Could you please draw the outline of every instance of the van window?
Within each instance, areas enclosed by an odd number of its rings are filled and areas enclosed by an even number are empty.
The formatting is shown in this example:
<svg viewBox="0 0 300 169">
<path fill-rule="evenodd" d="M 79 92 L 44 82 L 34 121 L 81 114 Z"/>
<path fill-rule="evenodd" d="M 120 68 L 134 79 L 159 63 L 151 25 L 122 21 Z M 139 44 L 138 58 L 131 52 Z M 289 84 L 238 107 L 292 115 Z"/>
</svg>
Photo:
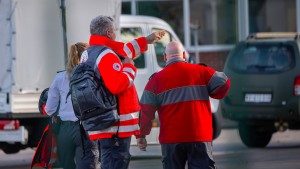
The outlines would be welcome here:
<svg viewBox="0 0 300 169">
<path fill-rule="evenodd" d="M 143 36 L 142 33 L 142 28 L 134 27 L 130 28 L 121 28 L 121 41 L 125 43 L 129 42 L 136 38 Z M 141 54 L 139 57 L 134 60 L 135 67 L 138 68 L 145 68 L 145 59 L 144 54 Z"/>
<path fill-rule="evenodd" d="M 295 62 L 294 52 L 292 46 L 287 44 L 286 45 L 277 43 L 275 44 L 244 44 L 240 45 L 237 49 L 232 55 L 230 63 L 233 63 L 233 68 L 240 71 L 256 73 L 255 72 L 263 73 L 267 73 L 278 72 L 287 70 L 291 68 Z"/>
<path fill-rule="evenodd" d="M 171 42 L 172 38 L 171 34 L 168 32 L 166 32 L 165 36 L 160 40 L 154 44 L 155 51 L 158 65 L 161 67 L 165 67 L 164 55 L 162 54 L 164 54 L 166 45 L 170 42 Z M 154 28 L 153 27 L 152 32 L 155 32 L 160 30 L 162 29 Z"/>
</svg>

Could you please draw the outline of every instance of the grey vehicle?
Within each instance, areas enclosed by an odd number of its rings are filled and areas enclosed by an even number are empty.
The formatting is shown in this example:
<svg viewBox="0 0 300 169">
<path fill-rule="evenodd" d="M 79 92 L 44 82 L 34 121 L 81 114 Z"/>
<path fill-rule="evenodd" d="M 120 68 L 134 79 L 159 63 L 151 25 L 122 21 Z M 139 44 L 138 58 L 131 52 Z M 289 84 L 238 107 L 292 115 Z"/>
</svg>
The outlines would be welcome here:
<svg viewBox="0 0 300 169">
<path fill-rule="evenodd" d="M 300 129 L 300 66 L 299 43 L 299 35 L 295 33 L 257 33 L 249 36 L 246 40 L 239 43 L 230 53 L 225 63 L 224 72 L 231 78 L 231 88 L 229 94 L 221 102 L 222 112 L 224 117 L 238 122 L 238 128 L 240 137 L 243 143 L 249 147 L 263 147 L 267 146 L 272 137 L 273 132 L 282 131 L 289 129 Z"/>
</svg>

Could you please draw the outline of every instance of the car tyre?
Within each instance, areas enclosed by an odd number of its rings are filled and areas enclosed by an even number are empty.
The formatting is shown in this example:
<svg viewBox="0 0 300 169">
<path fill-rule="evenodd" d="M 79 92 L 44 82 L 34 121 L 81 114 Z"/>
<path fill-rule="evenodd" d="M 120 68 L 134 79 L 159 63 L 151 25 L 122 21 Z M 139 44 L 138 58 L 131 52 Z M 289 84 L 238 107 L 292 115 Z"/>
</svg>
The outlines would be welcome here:
<svg viewBox="0 0 300 169">
<path fill-rule="evenodd" d="M 267 146 L 270 141 L 272 137 L 272 131 L 269 130 L 268 127 L 262 126 L 250 125 L 246 123 L 242 122 L 239 122 L 238 128 L 240 137 L 242 141 L 247 147 L 254 148 L 262 148 Z"/>
<path fill-rule="evenodd" d="M 9 154 L 13 154 L 18 153 L 21 149 L 21 144 L 18 143 L 14 144 L 5 143 L 1 143 L 1 149 L 2 149 L 4 153 Z"/>
<path fill-rule="evenodd" d="M 221 133 L 222 127 L 220 119 L 218 119 L 218 117 L 216 113 L 211 114 L 213 115 L 212 118 L 213 122 L 212 120 L 213 124 L 213 140 L 217 138 L 218 138 Z"/>
</svg>

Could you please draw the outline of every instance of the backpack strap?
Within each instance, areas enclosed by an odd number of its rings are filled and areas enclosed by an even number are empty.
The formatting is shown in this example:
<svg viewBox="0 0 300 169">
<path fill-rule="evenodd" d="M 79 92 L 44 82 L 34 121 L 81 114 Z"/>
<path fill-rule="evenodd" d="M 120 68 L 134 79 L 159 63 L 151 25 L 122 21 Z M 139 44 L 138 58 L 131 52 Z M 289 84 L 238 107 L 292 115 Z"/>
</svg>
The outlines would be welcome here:
<svg viewBox="0 0 300 169">
<path fill-rule="evenodd" d="M 87 134 L 84 129 L 82 123 L 83 122 L 79 120 L 79 124 L 80 134 L 82 147 L 83 153 L 82 160 L 86 154 L 84 140 L 87 140 Z"/>
<path fill-rule="evenodd" d="M 88 58 L 86 62 L 84 63 L 92 67 L 95 67 L 95 64 L 98 57 L 104 50 L 109 49 L 108 47 L 104 46 L 90 46 L 90 48 L 89 46 L 87 50 L 88 52 Z"/>
<path fill-rule="evenodd" d="M 87 49 L 88 53 L 88 58 L 86 62 L 84 63 L 92 67 L 96 67 L 95 66 L 96 61 L 98 57 L 104 50 L 109 49 L 111 49 L 105 46 L 101 46 L 95 45 L 93 46 L 91 46 Z M 121 61 L 123 61 L 125 57 L 116 53 L 117 52 L 114 52 L 118 57 Z M 93 68 L 95 69 L 97 68 Z"/>
</svg>

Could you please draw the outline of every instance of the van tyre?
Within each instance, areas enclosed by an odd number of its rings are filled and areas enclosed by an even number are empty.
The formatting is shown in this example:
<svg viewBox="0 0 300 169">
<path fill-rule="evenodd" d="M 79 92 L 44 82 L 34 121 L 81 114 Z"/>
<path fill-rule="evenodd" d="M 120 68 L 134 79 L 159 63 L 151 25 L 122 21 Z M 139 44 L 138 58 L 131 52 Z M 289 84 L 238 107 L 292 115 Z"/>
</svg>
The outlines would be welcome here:
<svg viewBox="0 0 300 169">
<path fill-rule="evenodd" d="M 2 149 L 4 153 L 9 154 L 13 154 L 18 153 L 21 149 L 21 144 L 19 143 L 14 144 L 4 143 L 5 142 L 1 143 L 1 149 Z"/>
<path fill-rule="evenodd" d="M 219 134 L 220 136 L 222 125 L 221 127 L 221 122 L 218 118 L 217 114 L 215 113 L 214 112 L 212 117 L 213 129 L 213 140 L 219 137 Z"/>
<path fill-rule="evenodd" d="M 250 125 L 246 123 L 246 124 L 242 122 L 239 122 L 238 128 L 240 137 L 242 141 L 247 147 L 254 148 L 262 148 L 267 146 L 270 141 L 272 137 L 272 131 L 267 128 L 269 127 L 264 126 Z"/>
</svg>

